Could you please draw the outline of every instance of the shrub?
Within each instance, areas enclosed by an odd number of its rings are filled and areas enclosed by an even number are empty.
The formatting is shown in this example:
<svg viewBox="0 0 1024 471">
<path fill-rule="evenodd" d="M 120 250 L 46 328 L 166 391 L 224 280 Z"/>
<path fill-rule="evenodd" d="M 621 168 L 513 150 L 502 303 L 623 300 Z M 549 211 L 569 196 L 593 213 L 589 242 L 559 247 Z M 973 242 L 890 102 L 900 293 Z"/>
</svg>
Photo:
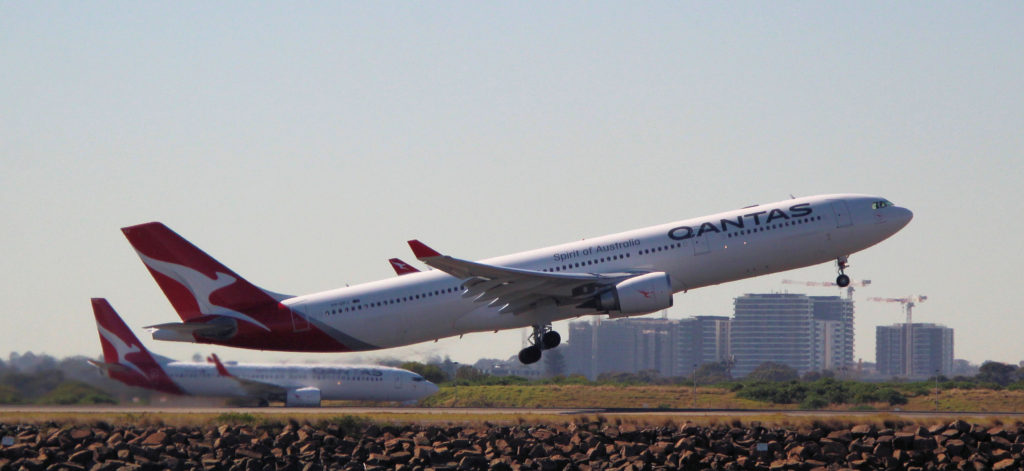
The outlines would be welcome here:
<svg viewBox="0 0 1024 471">
<path fill-rule="evenodd" d="M 19 396 L 17 391 L 14 387 L 7 385 L 0 384 L 0 404 L 16 404 L 22 402 Z"/>
<path fill-rule="evenodd" d="M 878 391 L 878 396 L 880 401 L 888 402 L 891 405 L 896 405 L 907 404 L 908 400 L 907 397 L 894 389 L 890 388 L 883 388 Z"/>
<path fill-rule="evenodd" d="M 62 405 L 81 404 L 115 404 L 118 402 L 105 392 L 93 386 L 77 381 L 67 381 L 60 384 L 54 389 L 40 398 L 37 402 L 44 404 L 58 404 Z"/>
<path fill-rule="evenodd" d="M 806 397 L 800 404 L 800 409 L 820 409 L 825 407 L 829 405 L 829 401 L 823 397 L 813 394 Z"/>
</svg>

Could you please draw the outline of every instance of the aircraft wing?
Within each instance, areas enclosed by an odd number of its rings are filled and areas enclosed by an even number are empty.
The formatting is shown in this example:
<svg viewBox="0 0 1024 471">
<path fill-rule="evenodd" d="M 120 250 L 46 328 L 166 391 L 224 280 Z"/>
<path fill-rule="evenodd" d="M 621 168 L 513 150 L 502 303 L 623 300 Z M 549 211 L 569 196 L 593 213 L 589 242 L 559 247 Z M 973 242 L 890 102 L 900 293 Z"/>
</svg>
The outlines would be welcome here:
<svg viewBox="0 0 1024 471">
<path fill-rule="evenodd" d="M 465 291 L 462 297 L 473 298 L 477 302 L 487 302 L 492 306 L 499 306 L 502 313 L 521 313 L 529 311 L 545 300 L 552 300 L 558 305 L 575 305 L 587 300 L 603 288 L 645 273 L 554 273 L 497 266 L 464 260 L 441 254 L 417 240 L 410 240 L 409 244 L 417 258 L 431 267 L 463 280 Z"/>
<path fill-rule="evenodd" d="M 250 396 L 261 398 L 283 398 L 287 393 L 287 389 L 275 384 L 240 378 L 231 374 L 224 366 L 215 353 L 206 359 L 210 362 L 215 364 L 217 371 L 220 376 L 230 378 L 237 382 Z"/>
</svg>

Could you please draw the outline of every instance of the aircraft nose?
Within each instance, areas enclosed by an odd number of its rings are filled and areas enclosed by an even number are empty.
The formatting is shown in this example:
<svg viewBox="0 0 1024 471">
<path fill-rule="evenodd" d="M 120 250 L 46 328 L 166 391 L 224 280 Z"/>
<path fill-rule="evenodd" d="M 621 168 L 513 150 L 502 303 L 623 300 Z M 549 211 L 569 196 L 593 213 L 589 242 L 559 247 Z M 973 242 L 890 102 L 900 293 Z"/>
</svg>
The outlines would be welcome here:
<svg viewBox="0 0 1024 471">
<path fill-rule="evenodd" d="M 429 396 L 439 391 L 439 386 L 432 382 L 428 381 L 426 381 L 426 390 L 429 392 L 425 395 Z"/>
<path fill-rule="evenodd" d="M 913 218 L 913 212 L 908 209 L 902 207 L 898 207 L 897 217 L 896 218 L 900 224 L 901 227 L 906 226 Z"/>
</svg>

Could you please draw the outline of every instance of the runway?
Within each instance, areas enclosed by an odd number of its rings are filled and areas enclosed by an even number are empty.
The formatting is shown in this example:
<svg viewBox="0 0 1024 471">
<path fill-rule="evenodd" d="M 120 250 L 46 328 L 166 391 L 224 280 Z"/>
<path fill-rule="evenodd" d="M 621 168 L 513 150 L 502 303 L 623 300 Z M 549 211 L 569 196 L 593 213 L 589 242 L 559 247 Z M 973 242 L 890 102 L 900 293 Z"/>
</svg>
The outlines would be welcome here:
<svg viewBox="0 0 1024 471">
<path fill-rule="evenodd" d="M 914 418 L 919 419 L 931 417 L 980 418 L 1005 417 L 1024 420 L 1024 412 L 944 411 L 905 411 L 899 410 L 883 411 L 802 410 L 744 409 L 656 409 L 634 408 L 627 409 L 509 408 L 428 408 L 406 407 L 330 407 L 308 408 L 265 407 L 259 408 L 229 407 L 181 407 L 103 406 L 93 407 L 71 406 L 0 406 L 0 419 L 5 415 L 34 414 L 52 415 L 73 414 L 79 415 L 162 414 L 210 415 L 233 414 L 272 415 L 276 416 L 345 415 L 393 415 L 453 417 L 471 418 L 475 416 L 569 416 L 602 415 L 669 418 L 706 417 L 748 418 L 765 417 L 821 417 L 844 418 L 871 417 Z"/>
</svg>

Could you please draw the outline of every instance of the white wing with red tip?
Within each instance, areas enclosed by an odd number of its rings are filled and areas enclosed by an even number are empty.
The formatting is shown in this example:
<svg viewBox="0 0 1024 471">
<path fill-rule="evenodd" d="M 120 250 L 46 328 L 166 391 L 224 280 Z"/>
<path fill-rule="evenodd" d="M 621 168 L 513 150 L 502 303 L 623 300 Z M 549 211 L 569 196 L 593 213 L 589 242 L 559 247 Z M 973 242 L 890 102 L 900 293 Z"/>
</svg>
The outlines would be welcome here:
<svg viewBox="0 0 1024 471">
<path fill-rule="evenodd" d="M 417 240 L 409 240 L 409 245 L 418 259 L 430 266 L 457 278 L 463 279 L 463 297 L 472 298 L 477 302 L 485 302 L 492 306 L 499 307 L 502 313 L 523 313 L 535 308 L 541 301 L 551 300 L 557 305 L 578 305 L 594 296 L 597 292 L 626 280 L 647 273 L 555 273 L 498 266 L 464 260 L 441 254 Z"/>
<path fill-rule="evenodd" d="M 229 378 L 237 382 L 249 395 L 260 398 L 277 399 L 284 397 L 288 390 L 285 388 L 275 384 L 252 380 L 238 377 L 230 373 L 219 359 L 216 354 L 211 354 L 207 359 L 208 362 L 215 364 L 219 376 Z"/>
</svg>

